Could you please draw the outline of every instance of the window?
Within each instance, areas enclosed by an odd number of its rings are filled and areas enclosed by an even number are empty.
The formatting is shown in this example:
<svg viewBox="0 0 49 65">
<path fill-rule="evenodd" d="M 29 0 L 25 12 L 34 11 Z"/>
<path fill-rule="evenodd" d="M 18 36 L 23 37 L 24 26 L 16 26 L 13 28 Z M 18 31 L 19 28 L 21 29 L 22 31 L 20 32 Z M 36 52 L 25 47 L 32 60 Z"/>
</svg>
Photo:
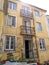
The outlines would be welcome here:
<svg viewBox="0 0 49 65">
<path fill-rule="evenodd" d="M 29 19 L 25 18 L 23 20 L 23 25 L 25 26 L 29 26 L 30 28 L 31 24 L 31 23 Z"/>
<path fill-rule="evenodd" d="M 10 2 L 8 2 L 8 8 L 11 9 L 16 10 L 17 6 L 16 3 Z"/>
<path fill-rule="evenodd" d="M 7 18 L 7 24 L 6 22 L 7 26 L 14 26 L 15 28 L 16 22 L 16 18 L 17 17 L 13 16 L 8 15 Z"/>
<path fill-rule="evenodd" d="M 25 18 L 23 19 L 24 31 L 23 29 L 24 34 L 25 32 L 29 34 L 31 33 L 31 23 L 29 19 Z"/>
<path fill-rule="evenodd" d="M 41 50 L 45 50 L 46 49 L 45 46 L 45 40 L 43 38 L 39 38 L 39 46 Z"/>
<path fill-rule="evenodd" d="M 42 27 L 40 22 L 36 22 L 36 28 L 38 31 L 42 31 Z"/>
<path fill-rule="evenodd" d="M 5 50 L 14 50 L 15 48 L 15 36 L 10 36 L 6 35 L 5 42 Z"/>
<path fill-rule="evenodd" d="M 49 18 L 47 20 L 49 25 Z"/>
<path fill-rule="evenodd" d="M 35 10 L 34 13 L 35 16 L 39 17 L 40 15 L 39 16 L 39 11 Z"/>
<path fill-rule="evenodd" d="M 24 13 L 29 14 L 29 8 L 25 6 L 23 6 L 22 9 Z"/>
</svg>

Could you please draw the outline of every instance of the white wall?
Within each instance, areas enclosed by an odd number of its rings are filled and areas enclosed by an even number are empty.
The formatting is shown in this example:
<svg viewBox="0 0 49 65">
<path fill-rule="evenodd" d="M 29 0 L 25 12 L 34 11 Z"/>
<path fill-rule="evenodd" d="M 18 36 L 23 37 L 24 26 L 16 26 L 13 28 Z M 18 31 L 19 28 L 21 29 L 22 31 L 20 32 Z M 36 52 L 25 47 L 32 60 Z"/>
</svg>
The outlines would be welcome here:
<svg viewBox="0 0 49 65">
<path fill-rule="evenodd" d="M 49 38 L 49 27 L 46 15 L 45 17 L 45 19 L 46 27 L 48 36 Z"/>
</svg>

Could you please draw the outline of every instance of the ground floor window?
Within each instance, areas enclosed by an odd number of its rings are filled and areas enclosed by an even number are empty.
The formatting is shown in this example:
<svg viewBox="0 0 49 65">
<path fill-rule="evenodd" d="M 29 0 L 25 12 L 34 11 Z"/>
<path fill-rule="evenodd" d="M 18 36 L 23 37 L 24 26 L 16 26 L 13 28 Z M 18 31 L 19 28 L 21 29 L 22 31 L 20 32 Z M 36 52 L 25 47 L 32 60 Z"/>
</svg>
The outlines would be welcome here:
<svg viewBox="0 0 49 65">
<path fill-rule="evenodd" d="M 14 50 L 15 48 L 15 36 L 6 35 L 5 38 L 5 50 Z"/>
<path fill-rule="evenodd" d="M 45 50 L 46 49 L 45 44 L 45 40 L 43 38 L 39 38 L 39 44 L 40 50 Z"/>
</svg>

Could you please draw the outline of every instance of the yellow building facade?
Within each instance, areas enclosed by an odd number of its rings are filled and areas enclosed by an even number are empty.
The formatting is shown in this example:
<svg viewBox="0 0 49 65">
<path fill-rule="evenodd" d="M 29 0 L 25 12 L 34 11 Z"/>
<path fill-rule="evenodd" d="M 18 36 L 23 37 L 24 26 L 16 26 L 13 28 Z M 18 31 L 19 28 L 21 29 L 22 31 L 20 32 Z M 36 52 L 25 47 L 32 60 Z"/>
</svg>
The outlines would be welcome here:
<svg viewBox="0 0 49 65">
<path fill-rule="evenodd" d="M 26 60 L 26 61 L 31 60 L 31 61 L 43 63 L 45 61 L 49 60 L 49 46 L 48 42 L 49 44 L 49 39 L 46 26 L 45 20 L 45 16 L 46 10 L 42 9 L 32 5 L 25 3 L 22 2 L 17 0 L 0 0 L 1 1 L 0 4 L 0 39 L 1 37 L 0 41 L 1 45 L 0 46 L 1 49 L 0 50 L 1 55 L 2 55 L 1 59 L 3 60 L 12 59 L 12 58 L 16 60 L 18 60 L 22 58 Z"/>
</svg>

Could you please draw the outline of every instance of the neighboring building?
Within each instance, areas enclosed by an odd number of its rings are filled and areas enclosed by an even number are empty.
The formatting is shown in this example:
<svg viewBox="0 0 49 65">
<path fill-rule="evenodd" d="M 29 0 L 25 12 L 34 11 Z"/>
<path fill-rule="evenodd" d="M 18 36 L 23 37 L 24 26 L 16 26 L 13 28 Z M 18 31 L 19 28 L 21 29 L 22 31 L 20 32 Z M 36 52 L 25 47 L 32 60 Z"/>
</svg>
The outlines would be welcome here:
<svg viewBox="0 0 49 65">
<path fill-rule="evenodd" d="M 2 49 L 1 55 L 2 53 L 2 60 L 7 60 L 5 59 L 13 58 L 17 60 L 23 57 L 24 58 L 27 60 L 29 60 L 42 63 L 45 61 L 49 60 L 49 51 L 48 53 L 49 47 L 49 39 L 47 33 L 45 21 L 45 17 L 44 13 L 47 11 L 45 10 L 32 5 L 25 3 L 22 2 L 17 0 L 0 0 L 1 1 L 0 4 L 0 26 L 1 30 L 0 28 L 1 34 L 1 42 L 0 42 L 2 46 L 1 45 L 1 49 L 0 52 Z M 10 56 L 9 58 L 9 54 L 11 54 Z M 12 54 L 12 58 L 11 56 Z"/>
<path fill-rule="evenodd" d="M 46 22 L 46 26 L 48 34 L 48 38 L 49 36 L 49 15 L 46 15 L 45 17 L 46 21 L 44 22 Z"/>
</svg>

